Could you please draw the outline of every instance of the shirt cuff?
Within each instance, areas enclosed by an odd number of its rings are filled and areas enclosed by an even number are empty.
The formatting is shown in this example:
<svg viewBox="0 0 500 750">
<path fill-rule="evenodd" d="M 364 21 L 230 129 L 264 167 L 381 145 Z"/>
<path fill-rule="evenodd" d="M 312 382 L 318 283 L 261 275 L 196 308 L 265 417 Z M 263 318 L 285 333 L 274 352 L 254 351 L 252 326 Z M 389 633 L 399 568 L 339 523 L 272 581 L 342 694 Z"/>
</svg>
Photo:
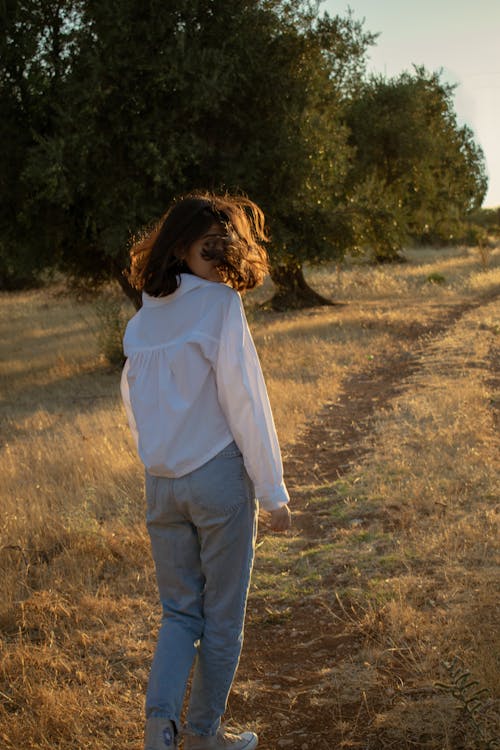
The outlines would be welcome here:
<svg viewBox="0 0 500 750">
<path fill-rule="evenodd" d="M 283 481 L 280 485 L 267 487 L 261 486 L 255 488 L 255 493 L 261 508 L 266 511 L 276 510 L 289 503 L 289 495 L 284 482 Z"/>
</svg>

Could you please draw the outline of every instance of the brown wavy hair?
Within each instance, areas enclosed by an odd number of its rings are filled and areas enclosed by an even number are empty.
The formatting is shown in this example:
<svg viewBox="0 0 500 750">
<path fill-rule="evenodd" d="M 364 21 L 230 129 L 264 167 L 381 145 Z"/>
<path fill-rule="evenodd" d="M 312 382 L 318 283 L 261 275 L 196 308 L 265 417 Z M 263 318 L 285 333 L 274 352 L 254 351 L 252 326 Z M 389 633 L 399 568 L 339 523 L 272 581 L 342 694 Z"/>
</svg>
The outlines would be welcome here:
<svg viewBox="0 0 500 750">
<path fill-rule="evenodd" d="M 262 243 L 268 241 L 264 215 L 260 208 L 247 197 L 196 192 L 176 200 L 158 223 L 135 239 L 130 251 L 131 265 L 128 277 L 133 287 L 156 297 L 166 296 L 174 292 L 180 284 L 180 273 L 191 273 L 183 258 L 193 243 L 200 239 L 216 223 L 220 226 L 222 240 L 203 253 L 204 259 L 215 259 L 221 281 L 240 291 L 249 290 L 262 283 L 269 270 L 268 255 Z"/>
</svg>

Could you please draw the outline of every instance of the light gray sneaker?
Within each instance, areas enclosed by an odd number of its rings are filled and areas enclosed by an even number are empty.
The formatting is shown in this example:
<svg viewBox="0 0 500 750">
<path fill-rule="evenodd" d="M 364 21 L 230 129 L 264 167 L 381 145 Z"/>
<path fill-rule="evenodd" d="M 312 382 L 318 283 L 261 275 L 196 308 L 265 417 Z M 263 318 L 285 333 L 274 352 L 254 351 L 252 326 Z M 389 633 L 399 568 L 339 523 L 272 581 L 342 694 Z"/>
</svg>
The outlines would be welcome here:
<svg viewBox="0 0 500 750">
<path fill-rule="evenodd" d="M 184 735 L 184 750 L 252 750 L 258 746 L 258 738 L 256 734 L 252 732 L 244 732 L 240 734 L 235 734 L 221 727 L 218 731 L 216 735 L 210 736 L 191 735 L 187 734 Z"/>
<path fill-rule="evenodd" d="M 168 719 L 160 717 L 150 717 L 146 720 L 145 731 L 145 735 L 144 750 L 175 750 L 178 746 L 179 738 L 174 726 L 173 722 Z"/>
</svg>

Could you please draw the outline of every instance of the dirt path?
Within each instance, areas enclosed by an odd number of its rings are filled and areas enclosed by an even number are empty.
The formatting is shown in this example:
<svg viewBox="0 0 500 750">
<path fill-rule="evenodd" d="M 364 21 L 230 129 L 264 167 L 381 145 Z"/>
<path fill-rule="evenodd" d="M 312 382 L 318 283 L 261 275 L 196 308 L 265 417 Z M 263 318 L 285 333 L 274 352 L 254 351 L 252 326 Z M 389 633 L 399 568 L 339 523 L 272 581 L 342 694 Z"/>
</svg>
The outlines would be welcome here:
<svg viewBox="0 0 500 750">
<path fill-rule="evenodd" d="M 356 726 L 360 729 L 340 746 L 342 736 L 333 736 L 331 671 L 339 658 L 362 648 L 361 640 L 346 633 L 341 617 L 336 618 L 332 610 L 336 600 L 327 604 L 310 597 L 294 605 L 293 612 L 284 622 L 266 620 L 263 601 L 251 596 L 245 645 L 236 686 L 230 700 L 229 711 L 244 724 L 258 726 L 261 750 L 277 750 L 282 747 L 292 750 L 318 750 L 337 747 L 376 748 L 363 739 L 363 728 L 370 719 L 368 703 L 349 693 L 348 685 L 339 685 L 337 718 L 340 713 L 351 727 Z M 375 365 L 344 381 L 341 397 L 335 402 L 325 404 L 316 419 L 302 435 L 285 462 L 285 474 L 293 499 L 295 532 L 317 543 L 326 532 L 321 516 L 310 511 L 306 505 L 311 492 L 303 487 L 333 482 L 347 472 L 351 463 L 361 457 L 364 451 L 362 440 L 370 430 L 371 420 L 378 410 L 388 407 L 408 378 L 419 369 L 419 359 L 433 341 L 468 312 L 494 299 L 499 293 L 472 302 L 456 305 L 437 318 L 427 327 L 410 325 L 404 335 L 411 348 L 384 361 L 382 366 Z M 324 695 L 325 675 L 329 671 L 328 701 Z M 377 690 L 384 688 L 378 681 Z M 331 445 L 343 446 L 332 450 Z"/>
<path fill-rule="evenodd" d="M 465 314 L 493 300 L 499 294 L 493 294 L 476 301 L 457 305 L 428 325 L 409 325 L 401 337 L 412 344 L 411 354 L 406 350 L 401 354 L 385 360 L 383 365 L 368 367 L 363 372 L 348 379 L 343 384 L 342 395 L 338 401 L 325 404 L 314 421 L 294 446 L 293 453 L 285 464 L 285 473 L 288 485 L 294 490 L 300 491 L 305 482 L 332 482 L 344 474 L 351 463 L 363 454 L 360 442 L 370 428 L 370 420 L 377 411 L 387 406 L 400 390 L 404 381 L 418 369 L 420 356 L 433 340 L 453 325 Z M 345 447 L 332 452 L 330 447 L 332 440 Z"/>
</svg>

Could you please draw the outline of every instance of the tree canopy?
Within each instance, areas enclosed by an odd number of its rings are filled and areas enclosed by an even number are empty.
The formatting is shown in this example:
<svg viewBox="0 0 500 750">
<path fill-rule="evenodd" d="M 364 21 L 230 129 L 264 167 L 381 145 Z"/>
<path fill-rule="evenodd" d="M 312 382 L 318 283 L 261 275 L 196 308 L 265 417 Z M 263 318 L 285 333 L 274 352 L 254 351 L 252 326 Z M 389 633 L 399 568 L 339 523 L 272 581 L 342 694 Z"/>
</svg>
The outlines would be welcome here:
<svg viewBox="0 0 500 750">
<path fill-rule="evenodd" d="M 316 263 L 370 246 L 383 256 L 396 252 L 406 236 L 431 231 L 444 232 L 467 211 L 480 205 L 485 185 L 482 155 L 468 130 L 457 126 L 450 91 L 436 76 L 420 69 L 394 80 L 365 79 L 365 57 L 375 39 L 352 14 L 332 17 L 319 13 L 315 3 L 278 0 L 147 0 L 8 0 L 2 5 L 0 156 L 2 163 L 0 182 L 0 276 L 51 266 L 97 281 L 114 276 L 130 294 L 123 271 L 132 234 L 161 215 L 172 198 L 194 188 L 243 190 L 262 206 L 271 225 L 273 278 L 285 294 L 302 278 L 301 267 L 305 261 Z"/>
<path fill-rule="evenodd" d="M 387 216 L 393 220 L 393 231 L 388 230 L 384 241 L 371 243 L 375 252 L 390 257 L 408 237 L 446 242 L 459 232 L 462 219 L 482 204 L 487 187 L 482 150 L 474 141 L 472 131 L 466 126 L 459 126 L 453 105 L 453 87 L 442 82 L 438 72 L 430 73 L 422 67 L 416 67 L 412 73 L 406 72 L 394 78 L 373 77 L 365 83 L 357 97 L 349 103 L 347 118 L 350 133 L 349 144 L 357 151 L 349 178 L 353 189 L 371 177 L 386 208 Z"/>
</svg>

